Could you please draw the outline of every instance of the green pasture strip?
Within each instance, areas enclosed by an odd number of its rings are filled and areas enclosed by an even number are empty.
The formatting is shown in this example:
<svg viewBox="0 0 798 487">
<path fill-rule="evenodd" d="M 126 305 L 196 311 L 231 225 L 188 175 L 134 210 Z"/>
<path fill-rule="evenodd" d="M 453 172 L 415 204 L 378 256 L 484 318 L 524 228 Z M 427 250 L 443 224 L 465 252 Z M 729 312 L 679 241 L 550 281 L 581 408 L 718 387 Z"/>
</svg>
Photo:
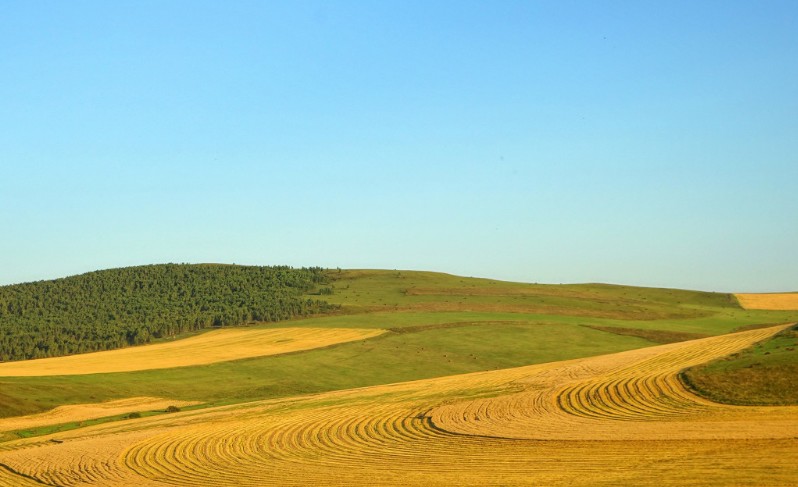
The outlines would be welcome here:
<svg viewBox="0 0 798 487">
<path fill-rule="evenodd" d="M 483 321 L 502 322 L 509 321 L 533 323 L 538 322 L 554 322 L 564 324 L 577 324 L 643 329 L 654 329 L 679 332 L 715 335 L 729 333 L 740 327 L 755 324 L 777 324 L 798 320 L 798 312 L 790 311 L 764 311 L 728 310 L 720 312 L 716 316 L 685 319 L 635 320 L 615 319 L 528 313 L 448 311 L 441 312 L 387 311 L 346 315 L 327 316 L 294 320 L 277 323 L 258 324 L 253 326 L 268 328 L 285 327 L 377 328 L 386 329 L 438 325 L 454 323 Z"/>
<path fill-rule="evenodd" d="M 702 338 L 709 336 L 705 334 L 692 333 L 661 330 L 651 330 L 630 328 L 586 325 L 585 326 L 598 330 L 620 335 L 634 336 L 642 338 L 655 343 L 672 343 Z"/>
<path fill-rule="evenodd" d="M 682 373 L 681 377 L 686 384 L 698 393 L 714 401 L 731 404 L 748 405 L 798 405 L 798 324 L 779 333 L 771 338 L 742 351 L 709 363 L 688 369 Z"/>
<path fill-rule="evenodd" d="M 731 294 L 671 289 L 638 287 L 603 284 L 569 284 L 565 285 L 516 283 L 477 278 L 471 278 L 430 272 L 370 270 L 351 270 L 338 273 L 330 272 L 328 276 L 332 282 L 333 294 L 324 298 L 329 302 L 338 304 L 363 306 L 376 305 L 386 306 L 401 305 L 403 301 L 428 301 L 425 296 L 440 300 L 465 299 L 478 297 L 577 300 L 582 301 L 585 307 L 593 307 L 604 304 L 639 303 L 666 305 L 670 307 L 726 307 L 739 308 L 739 304 Z"/>
</svg>

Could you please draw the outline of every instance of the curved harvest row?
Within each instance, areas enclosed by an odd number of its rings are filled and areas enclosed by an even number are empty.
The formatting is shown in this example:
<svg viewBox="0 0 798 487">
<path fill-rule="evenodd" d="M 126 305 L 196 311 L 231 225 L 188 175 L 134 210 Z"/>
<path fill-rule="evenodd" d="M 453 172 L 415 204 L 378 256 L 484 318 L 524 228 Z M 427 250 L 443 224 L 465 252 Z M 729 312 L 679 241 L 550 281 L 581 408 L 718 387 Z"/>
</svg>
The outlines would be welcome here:
<svg viewBox="0 0 798 487">
<path fill-rule="evenodd" d="M 687 391 L 677 376 L 680 370 L 735 352 L 773 334 L 772 328 L 669 345 L 595 358 L 581 362 L 578 366 L 590 365 L 590 370 L 581 376 L 571 373 L 568 378 L 537 377 L 533 375 L 524 380 L 525 391 L 494 398 L 460 402 L 434 409 L 432 416 L 435 424 L 449 431 L 465 434 L 475 434 L 509 438 L 576 440 L 612 439 L 617 440 L 653 440 L 791 438 L 798 432 L 798 408 L 740 407 L 714 404 Z"/>
</svg>

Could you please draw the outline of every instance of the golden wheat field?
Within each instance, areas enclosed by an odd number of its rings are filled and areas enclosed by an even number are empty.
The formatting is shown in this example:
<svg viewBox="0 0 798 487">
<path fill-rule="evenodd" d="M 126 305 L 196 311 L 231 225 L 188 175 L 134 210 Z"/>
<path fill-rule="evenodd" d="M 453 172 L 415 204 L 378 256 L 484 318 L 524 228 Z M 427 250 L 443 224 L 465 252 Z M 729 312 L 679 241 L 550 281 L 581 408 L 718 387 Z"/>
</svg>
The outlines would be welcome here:
<svg viewBox="0 0 798 487">
<path fill-rule="evenodd" d="M 760 294 L 735 294 L 735 296 L 742 307 L 746 309 L 777 310 L 798 310 L 798 293 L 764 293 Z"/>
<path fill-rule="evenodd" d="M 0 419 L 0 432 L 2 432 L 82 421 L 124 414 L 132 412 L 149 411 L 164 409 L 170 406 L 182 407 L 199 404 L 195 401 L 187 401 L 175 400 L 153 397 L 135 397 L 97 403 L 59 406 L 49 411 L 37 414 Z"/>
<path fill-rule="evenodd" d="M 366 339 L 382 334 L 386 330 L 343 328 L 275 328 L 271 329 L 225 329 L 212 331 L 193 337 L 170 342 L 69 356 L 14 362 L 0 363 L 0 376 L 30 376 L 75 375 L 161 369 L 206 364 L 260 356 L 273 355 L 312 349 L 350 341 Z"/>
<path fill-rule="evenodd" d="M 676 377 L 681 369 L 732 353 L 768 337 L 785 327 L 779 326 L 577 360 L 205 409 L 103 424 L 72 431 L 0 444 L 0 485 L 239 485 L 548 485 L 794 485 L 798 475 L 798 407 L 746 407 L 715 404 L 690 394 Z"/>
</svg>

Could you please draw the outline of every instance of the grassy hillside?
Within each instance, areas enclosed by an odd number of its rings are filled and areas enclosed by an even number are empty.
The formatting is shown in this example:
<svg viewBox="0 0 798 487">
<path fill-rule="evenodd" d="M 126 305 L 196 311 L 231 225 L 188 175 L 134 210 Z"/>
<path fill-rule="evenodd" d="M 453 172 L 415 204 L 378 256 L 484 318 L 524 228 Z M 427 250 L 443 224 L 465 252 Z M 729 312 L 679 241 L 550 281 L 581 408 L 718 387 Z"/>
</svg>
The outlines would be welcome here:
<svg viewBox="0 0 798 487">
<path fill-rule="evenodd" d="M 505 312 L 560 315 L 635 320 L 686 319 L 711 316 L 721 309 L 740 309 L 733 295 L 728 294 L 596 284 L 558 285 L 524 284 L 484 279 L 462 277 L 429 272 L 351 270 L 330 273 L 334 294 L 326 297 L 327 301 L 342 305 L 352 312 L 401 311 L 440 311 Z"/>
<path fill-rule="evenodd" d="M 148 343 L 152 340 L 211 327 L 238 325 L 254 321 L 276 321 L 313 314 L 331 309 L 327 303 L 303 295 L 327 281 L 325 273 L 321 268 L 297 269 L 286 267 L 265 267 L 214 265 L 184 265 L 168 264 L 105 270 L 59 279 L 0 287 L 0 361 L 49 357 L 117 348 Z"/>
<path fill-rule="evenodd" d="M 0 377 L 0 417 L 46 410 L 55 406 L 147 395 L 216 403 L 228 403 L 388 383 L 591 356 L 649 346 L 665 337 L 689 338 L 696 334 L 715 335 L 753 324 L 785 322 L 798 319 L 797 312 L 742 310 L 734 299 L 725 294 L 590 284 L 558 286 L 511 283 L 424 272 L 392 271 L 328 271 L 330 293 L 321 297 L 342 308 L 334 315 L 292 320 L 287 324 L 265 323 L 250 326 L 269 328 L 288 326 L 300 328 L 374 328 L 390 330 L 380 337 L 291 354 L 163 370 L 74 376 L 23 378 Z"/>
<path fill-rule="evenodd" d="M 798 405 L 798 325 L 780 333 L 768 340 L 740 352 L 710 363 L 689 369 L 682 374 L 683 380 L 697 392 L 715 401 L 730 404 L 757 405 Z"/>
<path fill-rule="evenodd" d="M 603 354 L 642 347 L 651 344 L 639 338 L 618 336 L 574 325 L 523 322 L 513 323 L 476 322 L 452 328 L 436 328 L 405 333 L 389 333 L 375 338 L 305 352 L 217 363 L 209 365 L 137 372 L 70 376 L 36 377 L 0 377 L 0 394 L 17 399 L 17 403 L 9 403 L 0 398 L 0 415 L 5 416 L 45 410 L 61 404 L 91 402 L 145 395 L 217 403 L 226 403 L 335 390 L 516 366 Z M 291 322 L 292 326 L 318 320 L 305 320 L 301 322 Z"/>
</svg>

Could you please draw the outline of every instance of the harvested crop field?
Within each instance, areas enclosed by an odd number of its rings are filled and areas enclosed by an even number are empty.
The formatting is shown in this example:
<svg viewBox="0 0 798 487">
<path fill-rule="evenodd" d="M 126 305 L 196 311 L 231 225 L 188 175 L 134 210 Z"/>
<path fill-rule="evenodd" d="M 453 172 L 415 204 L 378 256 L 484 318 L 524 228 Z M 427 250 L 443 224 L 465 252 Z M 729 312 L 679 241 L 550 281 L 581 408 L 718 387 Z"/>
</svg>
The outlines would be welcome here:
<svg viewBox="0 0 798 487">
<path fill-rule="evenodd" d="M 765 293 L 761 294 L 735 294 L 735 296 L 742 307 L 746 309 L 767 310 L 798 310 L 798 293 Z"/>
<path fill-rule="evenodd" d="M 198 365 L 307 350 L 352 341 L 371 338 L 387 331 L 377 329 L 323 328 L 275 328 L 271 329 L 225 329 L 208 332 L 194 337 L 164 343 L 70 356 L 4 363 L 0 363 L 0 376 L 30 376 L 78 375 L 160 369 Z"/>
<path fill-rule="evenodd" d="M 170 406 L 181 407 L 198 404 L 196 401 L 184 401 L 150 397 L 136 397 L 98 403 L 60 406 L 44 413 L 0 419 L 0 432 L 40 427 L 65 423 L 83 421 L 134 412 L 149 411 L 164 409 Z"/>
<path fill-rule="evenodd" d="M 779 326 L 583 359 L 220 407 L 110 423 L 68 432 L 0 444 L 0 484 L 31 479 L 53 485 L 320 485 L 522 485 L 792 485 L 798 474 L 798 407 L 746 407 L 715 404 L 689 393 L 678 379 L 679 370 L 743 349 L 785 328 Z"/>
</svg>

